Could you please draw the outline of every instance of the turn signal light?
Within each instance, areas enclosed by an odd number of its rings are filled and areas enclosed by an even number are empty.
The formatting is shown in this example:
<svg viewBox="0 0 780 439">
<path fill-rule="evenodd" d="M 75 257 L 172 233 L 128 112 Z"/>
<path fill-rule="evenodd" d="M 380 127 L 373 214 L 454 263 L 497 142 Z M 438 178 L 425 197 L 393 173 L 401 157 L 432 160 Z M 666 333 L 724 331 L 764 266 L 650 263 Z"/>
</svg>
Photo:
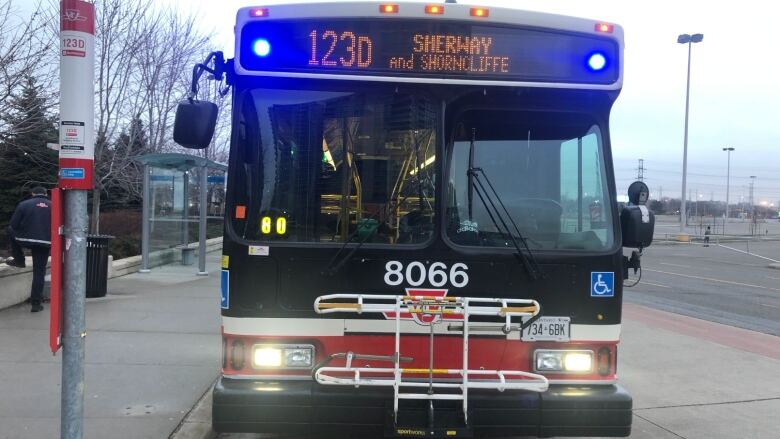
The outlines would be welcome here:
<svg viewBox="0 0 780 439">
<path fill-rule="evenodd" d="M 598 351 L 597 362 L 597 369 L 599 374 L 606 377 L 609 373 L 611 368 L 611 353 L 609 347 L 603 347 Z"/>
<path fill-rule="evenodd" d="M 486 8 L 471 8 L 470 11 L 470 15 L 473 17 L 477 17 L 484 18 L 489 16 L 489 10 Z"/>
<path fill-rule="evenodd" d="M 254 9 L 250 9 L 250 16 L 255 17 L 266 17 L 270 14 L 268 8 L 252 8 Z"/>
<path fill-rule="evenodd" d="M 245 360 L 244 355 L 244 345 L 243 341 L 239 340 L 234 340 L 231 345 L 230 360 L 230 364 L 231 368 L 235 370 L 239 370 L 243 369 Z"/>
<path fill-rule="evenodd" d="M 595 29 L 597 32 L 606 33 L 613 33 L 614 27 L 612 24 L 604 23 L 598 23 L 595 25 Z"/>
<path fill-rule="evenodd" d="M 440 5 L 426 5 L 425 10 L 426 14 L 434 14 L 438 15 L 444 13 L 444 7 Z"/>
<path fill-rule="evenodd" d="M 396 4 L 380 4 L 379 9 L 380 13 L 398 13 L 399 11 L 399 6 Z"/>
</svg>

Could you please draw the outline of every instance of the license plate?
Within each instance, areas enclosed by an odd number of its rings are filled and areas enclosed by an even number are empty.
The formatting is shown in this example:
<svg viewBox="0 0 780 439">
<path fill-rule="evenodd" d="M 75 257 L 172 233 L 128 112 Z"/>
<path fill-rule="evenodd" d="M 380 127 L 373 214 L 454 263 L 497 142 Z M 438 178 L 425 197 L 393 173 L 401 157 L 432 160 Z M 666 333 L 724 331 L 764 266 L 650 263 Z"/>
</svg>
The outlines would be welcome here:
<svg viewBox="0 0 780 439">
<path fill-rule="evenodd" d="M 524 330 L 521 339 L 524 341 L 556 341 L 565 342 L 570 340 L 570 317 L 559 317 L 545 316 L 541 317 Z"/>
</svg>

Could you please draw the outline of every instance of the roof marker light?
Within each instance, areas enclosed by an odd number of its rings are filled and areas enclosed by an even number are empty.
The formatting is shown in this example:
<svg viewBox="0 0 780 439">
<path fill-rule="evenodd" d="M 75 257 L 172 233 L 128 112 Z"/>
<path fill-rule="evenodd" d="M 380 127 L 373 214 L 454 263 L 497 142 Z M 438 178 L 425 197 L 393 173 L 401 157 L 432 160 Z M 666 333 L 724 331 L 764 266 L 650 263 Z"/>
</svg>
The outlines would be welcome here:
<svg viewBox="0 0 780 439">
<path fill-rule="evenodd" d="M 396 4 L 380 4 L 379 9 L 380 13 L 398 13 L 399 11 L 399 6 Z"/>
<path fill-rule="evenodd" d="M 252 45 L 253 51 L 258 57 L 265 57 L 269 55 L 271 51 L 271 46 L 267 39 L 262 38 L 258 38 L 260 39 L 255 40 Z"/>
<path fill-rule="evenodd" d="M 252 8 L 254 9 L 250 9 L 250 16 L 253 17 L 266 17 L 270 14 L 268 8 Z"/>
<path fill-rule="evenodd" d="M 587 60 L 587 64 L 590 69 L 595 72 L 603 70 L 607 64 L 607 59 L 603 53 L 599 52 L 595 52 L 590 54 Z"/>
<path fill-rule="evenodd" d="M 434 14 L 439 15 L 444 13 L 444 7 L 441 5 L 426 5 L 425 8 L 425 13 L 430 14 Z"/>
<path fill-rule="evenodd" d="M 597 32 L 604 33 L 613 33 L 614 27 L 614 25 L 606 23 L 596 23 L 595 27 L 595 31 Z"/>
<path fill-rule="evenodd" d="M 473 7 L 475 8 L 470 8 L 470 16 L 474 17 L 485 18 L 489 16 L 489 9 L 485 8 Z"/>
</svg>

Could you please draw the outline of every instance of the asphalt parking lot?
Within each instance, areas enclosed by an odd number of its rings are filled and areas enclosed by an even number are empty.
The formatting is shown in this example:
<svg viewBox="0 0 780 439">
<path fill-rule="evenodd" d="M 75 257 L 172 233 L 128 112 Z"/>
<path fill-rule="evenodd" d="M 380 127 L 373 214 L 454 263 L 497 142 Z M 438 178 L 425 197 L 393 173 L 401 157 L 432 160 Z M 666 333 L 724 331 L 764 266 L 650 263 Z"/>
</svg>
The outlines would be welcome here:
<svg viewBox="0 0 780 439">
<path fill-rule="evenodd" d="M 720 246 L 712 243 L 708 248 L 698 244 L 672 244 L 654 245 L 646 249 L 642 258 L 643 270 L 640 283 L 634 287 L 624 289 L 624 300 L 628 303 L 633 303 L 697 318 L 765 333 L 780 336 L 780 270 L 768 268 L 772 262 L 756 255 L 780 261 L 780 241 L 758 242 L 725 242 Z M 752 254 L 741 253 L 747 251 Z"/>
</svg>

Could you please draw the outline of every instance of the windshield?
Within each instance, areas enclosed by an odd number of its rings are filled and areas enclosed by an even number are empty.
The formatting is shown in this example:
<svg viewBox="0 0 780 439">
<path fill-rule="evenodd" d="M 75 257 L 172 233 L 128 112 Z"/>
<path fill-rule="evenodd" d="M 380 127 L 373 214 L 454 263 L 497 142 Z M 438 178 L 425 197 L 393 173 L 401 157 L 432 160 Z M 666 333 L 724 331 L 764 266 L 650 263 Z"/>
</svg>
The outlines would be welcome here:
<svg viewBox="0 0 780 439">
<path fill-rule="evenodd" d="M 254 89 L 243 93 L 240 99 L 238 143 L 240 166 L 236 176 L 237 191 L 235 204 L 245 206 L 244 216 L 236 215 L 234 229 L 246 239 L 297 242 L 363 242 L 387 244 L 409 244 L 425 242 L 432 236 L 434 203 L 436 128 L 440 112 L 434 102 L 420 93 L 400 93 L 392 89 L 355 92 L 277 89 Z"/>
<path fill-rule="evenodd" d="M 448 224 L 446 233 L 453 242 L 463 245 L 495 247 L 509 247 L 513 244 L 499 226 L 502 220 L 489 210 L 490 203 L 502 203 L 531 249 L 603 250 L 613 246 L 614 234 L 599 127 L 589 117 L 579 114 L 546 112 L 474 111 L 463 112 L 454 123 L 455 130 L 450 153 L 446 212 Z M 474 169 L 480 169 L 478 178 L 486 177 L 485 186 L 492 184 L 500 200 L 491 200 L 468 175 L 470 159 Z"/>
</svg>

